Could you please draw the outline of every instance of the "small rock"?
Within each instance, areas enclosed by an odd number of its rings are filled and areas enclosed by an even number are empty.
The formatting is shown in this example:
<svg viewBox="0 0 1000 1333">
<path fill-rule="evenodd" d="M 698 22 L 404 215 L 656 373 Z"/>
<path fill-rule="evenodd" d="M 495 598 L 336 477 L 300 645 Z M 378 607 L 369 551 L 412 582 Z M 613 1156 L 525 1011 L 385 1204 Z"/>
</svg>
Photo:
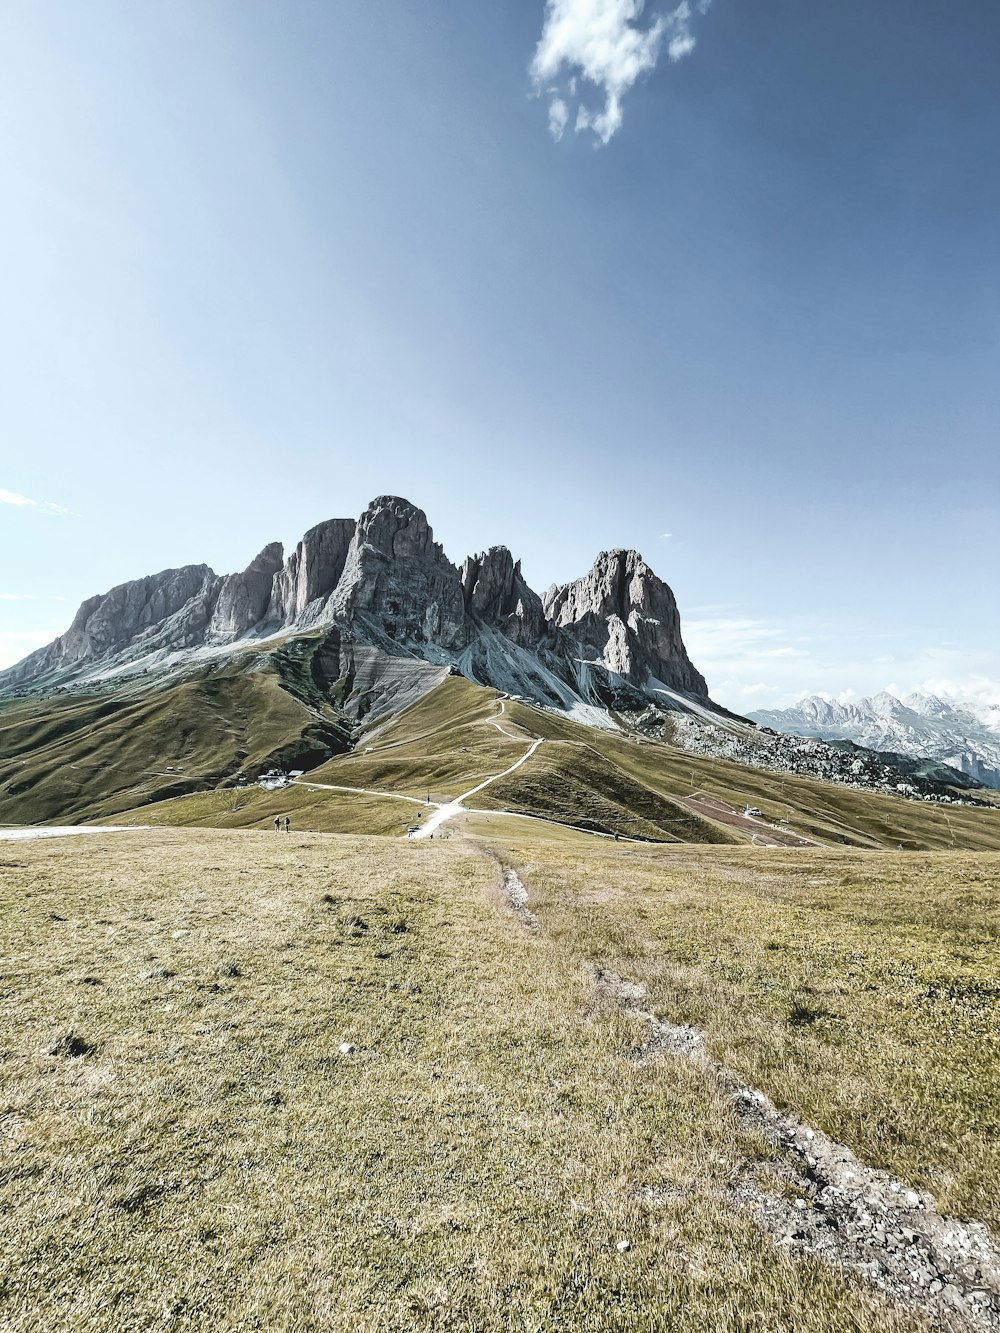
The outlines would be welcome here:
<svg viewBox="0 0 1000 1333">
<path fill-rule="evenodd" d="M 909 1207 L 914 1208 L 918 1207 L 920 1203 L 920 1196 L 914 1191 L 911 1190 L 906 1192 L 905 1199 L 906 1202 Z"/>
<path fill-rule="evenodd" d="M 340 1053 L 344 1055 L 349 1055 L 355 1052 L 355 1045 L 349 1042 L 344 1042 L 340 1044 L 339 1049 Z"/>
<path fill-rule="evenodd" d="M 629 1240 L 622 1240 L 618 1241 L 616 1248 L 619 1253 L 625 1253 L 631 1248 Z"/>
</svg>

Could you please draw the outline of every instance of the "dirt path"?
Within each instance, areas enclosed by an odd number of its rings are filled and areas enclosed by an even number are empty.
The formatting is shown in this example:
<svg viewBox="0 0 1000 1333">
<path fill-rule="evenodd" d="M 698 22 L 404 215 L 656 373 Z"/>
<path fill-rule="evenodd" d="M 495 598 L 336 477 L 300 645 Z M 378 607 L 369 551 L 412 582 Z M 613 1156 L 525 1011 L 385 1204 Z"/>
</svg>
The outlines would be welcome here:
<svg viewBox="0 0 1000 1333">
<path fill-rule="evenodd" d="M 509 731 L 497 720 L 491 719 L 490 724 L 499 730 L 506 737 L 515 741 L 524 742 L 530 739 L 523 736 L 519 736 Z M 501 717 L 505 712 L 505 702 L 506 696 L 500 696 L 497 701 L 499 705 L 499 710 Z"/>
<path fill-rule="evenodd" d="M 439 807 L 439 803 L 431 802 L 400 793 L 374 789 L 364 789 L 347 786 L 311 782 L 307 779 L 294 779 L 291 785 L 299 785 L 313 789 L 336 791 L 357 794 L 362 794 L 389 799 L 404 800 L 425 807 Z"/>
<path fill-rule="evenodd" d="M 417 840 L 429 837 L 445 822 L 463 810 L 463 802 L 490 785 L 513 772 L 527 761 L 543 742 L 544 737 L 528 741 L 523 738 L 511 737 L 529 744 L 529 750 L 510 767 L 480 783 L 448 804 L 438 806 L 433 815 L 413 836 Z"/>
<path fill-rule="evenodd" d="M 432 836 L 442 825 L 459 813 L 504 813 L 497 811 L 467 811 L 464 802 L 493 783 L 515 771 L 530 758 L 543 742 L 544 738 L 533 738 L 515 735 L 507 730 L 498 722 L 491 719 L 489 724 L 497 727 L 507 739 L 529 745 L 527 752 L 507 769 L 482 781 L 450 802 L 434 802 L 395 792 L 313 782 L 306 778 L 294 780 L 293 784 L 313 789 L 337 791 L 406 801 L 434 811 L 428 820 L 414 833 L 405 835 L 415 840 L 422 840 Z M 498 699 L 500 714 L 504 713 L 504 697 Z"/>
<path fill-rule="evenodd" d="M 634 1058 L 642 1064 L 665 1057 L 682 1057 L 703 1069 L 729 1098 L 738 1120 L 760 1132 L 772 1151 L 770 1157 L 744 1162 L 724 1193 L 733 1206 L 749 1211 L 762 1231 L 792 1258 L 811 1257 L 846 1270 L 927 1317 L 933 1327 L 952 1333 L 1000 1333 L 1000 1247 L 983 1224 L 941 1215 L 931 1194 L 914 1190 L 888 1172 L 864 1165 L 848 1147 L 776 1107 L 765 1094 L 747 1085 L 729 1068 L 708 1055 L 706 1034 L 691 1025 L 669 1023 L 652 1013 L 645 987 L 623 980 L 615 971 L 593 968 L 594 990 L 617 1009 L 645 1023 L 648 1036 Z M 529 895 L 516 870 L 503 868 L 502 887 L 509 907 L 522 925 L 536 934 L 541 926 L 528 907 Z"/>
</svg>

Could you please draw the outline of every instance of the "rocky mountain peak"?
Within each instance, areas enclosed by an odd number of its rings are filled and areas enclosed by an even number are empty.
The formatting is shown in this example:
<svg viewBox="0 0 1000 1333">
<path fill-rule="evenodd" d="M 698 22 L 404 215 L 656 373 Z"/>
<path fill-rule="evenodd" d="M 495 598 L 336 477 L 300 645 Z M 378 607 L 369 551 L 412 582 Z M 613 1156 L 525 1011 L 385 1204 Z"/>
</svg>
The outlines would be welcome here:
<svg viewBox="0 0 1000 1333">
<path fill-rule="evenodd" d="M 447 559 L 422 510 L 398 496 L 380 496 L 371 503 L 359 519 L 347 554 L 344 570 L 329 609 L 336 615 L 365 614 L 392 641 L 416 645 L 434 643 L 454 652 L 468 641 L 464 600 L 459 572 Z"/>
<path fill-rule="evenodd" d="M 194 650 L 214 656 L 230 647 L 239 652 L 247 640 L 326 626 L 345 644 L 362 644 L 379 653 L 455 666 L 477 680 L 561 707 L 602 704 L 628 708 L 646 706 L 642 691 L 674 690 L 706 698 L 705 682 L 686 657 L 674 595 L 634 550 L 605 550 L 583 578 L 550 590 L 544 603 L 527 583 L 509 548 L 498 544 L 467 558 L 459 570 L 436 541 L 424 511 L 400 496 L 383 495 L 372 501 L 358 519 L 330 519 L 309 528 L 285 563 L 280 543 L 269 543 L 241 572 L 219 577 L 207 565 L 188 566 L 124 584 L 84 603 L 66 634 L 0 676 L 0 690 L 100 678 L 141 667 L 146 672 L 160 663 L 181 670 Z"/>
<path fill-rule="evenodd" d="M 267 545 L 241 573 L 228 575 L 222 578 L 216 591 L 214 608 L 206 636 L 209 642 L 225 641 L 241 636 L 262 619 L 269 605 L 273 580 L 283 566 L 283 548 L 280 542 Z"/>
<path fill-rule="evenodd" d="M 435 560 L 443 558 L 443 549 L 433 541 L 433 533 L 424 511 L 403 498 L 394 496 L 380 496 L 371 502 L 357 523 L 356 545 L 368 545 L 390 558 L 421 558 Z"/>
<path fill-rule="evenodd" d="M 528 586 L 522 577 L 520 564 L 505 546 L 497 545 L 465 559 L 460 574 L 466 610 L 482 622 L 497 628 L 515 643 L 525 647 L 538 643 L 546 634 L 547 626 L 541 600 Z"/>
<path fill-rule="evenodd" d="M 683 692 L 706 696 L 708 686 L 689 660 L 681 638 L 680 619 L 673 593 L 654 573 L 637 550 L 617 549 L 600 552 L 588 574 L 572 583 L 551 587 L 544 597 L 544 611 L 549 620 L 570 632 L 587 651 L 593 652 L 607 668 L 641 689 L 652 681 Z"/>
<path fill-rule="evenodd" d="M 828 702 L 814 696 L 802 699 L 793 708 L 756 711 L 750 715 L 753 720 L 781 732 L 830 740 L 850 740 L 871 750 L 940 761 L 989 786 L 1000 786 L 1000 736 L 990 727 L 988 714 L 978 715 L 969 705 L 920 694 L 910 695 L 901 701 L 885 690 L 876 695 L 843 705 Z"/>
<path fill-rule="evenodd" d="M 341 579 L 356 526 L 353 519 L 331 519 L 316 525 L 305 533 L 285 566 L 276 573 L 273 581 L 268 620 L 275 623 L 302 623 L 309 607 L 321 615 L 319 604 L 333 593 Z"/>
</svg>

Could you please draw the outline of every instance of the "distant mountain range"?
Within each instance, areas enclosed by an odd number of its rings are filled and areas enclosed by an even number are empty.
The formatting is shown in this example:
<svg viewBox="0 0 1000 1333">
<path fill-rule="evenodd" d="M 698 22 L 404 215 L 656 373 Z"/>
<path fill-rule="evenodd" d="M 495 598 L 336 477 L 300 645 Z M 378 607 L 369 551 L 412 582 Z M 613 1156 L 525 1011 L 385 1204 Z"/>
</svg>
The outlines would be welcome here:
<svg viewBox="0 0 1000 1333">
<path fill-rule="evenodd" d="M 871 750 L 942 762 L 964 773 L 982 785 L 1000 789 L 1000 706 L 947 701 L 933 695 L 915 693 L 900 699 L 884 691 L 871 698 L 841 704 L 814 695 L 802 699 L 791 709 L 758 711 L 749 715 L 754 722 L 781 732 L 806 737 L 818 737 L 828 741 L 848 740 Z"/>
</svg>

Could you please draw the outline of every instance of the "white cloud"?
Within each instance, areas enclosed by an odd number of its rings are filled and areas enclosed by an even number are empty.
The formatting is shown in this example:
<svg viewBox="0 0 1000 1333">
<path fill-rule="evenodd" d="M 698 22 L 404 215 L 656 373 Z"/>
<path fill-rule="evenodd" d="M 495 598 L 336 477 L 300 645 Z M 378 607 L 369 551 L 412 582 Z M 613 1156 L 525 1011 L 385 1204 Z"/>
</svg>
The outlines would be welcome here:
<svg viewBox="0 0 1000 1333">
<path fill-rule="evenodd" d="M 16 492 L 0 488 L 0 503 L 20 507 L 30 507 L 49 514 L 62 515 L 69 515 L 71 511 L 64 507 L 49 501 L 39 501 L 28 497 Z"/>
<path fill-rule="evenodd" d="M 667 540 L 671 538 L 672 534 L 668 532 L 664 532 L 659 535 L 659 540 Z"/>
<path fill-rule="evenodd" d="M 18 601 L 39 600 L 34 595 L 24 595 L 0 593 L 0 601 Z"/>
<path fill-rule="evenodd" d="M 622 99 L 640 77 L 654 70 L 665 38 L 668 58 L 676 63 L 695 48 L 690 0 L 683 0 L 673 9 L 659 11 L 644 28 L 641 24 L 645 0 L 546 0 L 543 30 L 529 70 L 536 90 L 549 94 L 549 132 L 559 141 L 570 118 L 566 98 L 576 98 L 579 78 L 590 84 L 603 96 L 603 106 L 595 107 L 579 102 L 574 131 L 592 130 L 598 141 L 606 145 L 622 124 Z M 704 15 L 711 0 L 699 0 L 698 9 Z"/>
<path fill-rule="evenodd" d="M 964 677 L 950 677 L 932 676 L 917 682 L 908 692 L 915 692 L 985 706 L 1000 706 L 1000 681 L 983 675 L 972 674 Z"/>
<path fill-rule="evenodd" d="M 690 33 L 686 31 L 673 36 L 668 45 L 668 56 L 673 61 L 677 61 L 692 52 L 697 42 Z"/>
<path fill-rule="evenodd" d="M 558 142 L 562 138 L 568 119 L 569 112 L 565 101 L 559 97 L 554 97 L 550 103 L 549 112 L 549 130 L 554 140 Z"/>
</svg>

